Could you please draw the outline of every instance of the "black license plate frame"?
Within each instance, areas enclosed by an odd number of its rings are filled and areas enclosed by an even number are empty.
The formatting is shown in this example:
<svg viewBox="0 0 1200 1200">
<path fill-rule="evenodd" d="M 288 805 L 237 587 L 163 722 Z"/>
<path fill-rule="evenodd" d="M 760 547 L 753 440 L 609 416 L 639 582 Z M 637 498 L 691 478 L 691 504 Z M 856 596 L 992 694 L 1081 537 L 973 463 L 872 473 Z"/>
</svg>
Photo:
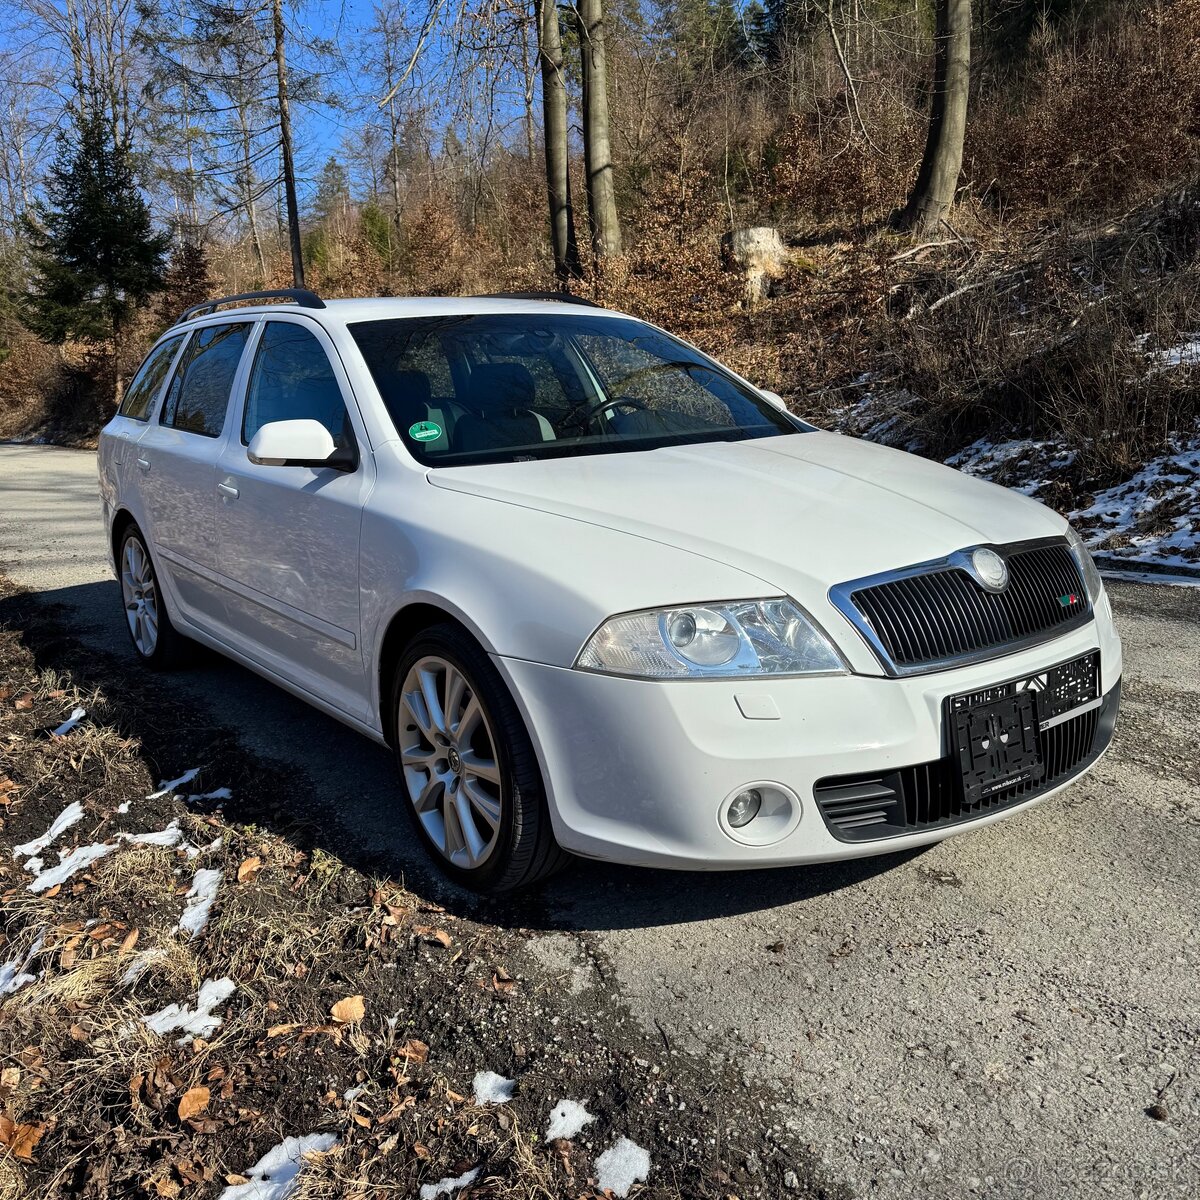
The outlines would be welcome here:
<svg viewBox="0 0 1200 1200">
<path fill-rule="evenodd" d="M 945 715 L 950 747 L 964 807 L 971 809 L 1005 793 L 1034 790 L 1046 778 L 1041 746 L 1041 730 L 1100 701 L 1100 657 L 1097 649 L 1036 673 L 947 698 Z"/>
</svg>

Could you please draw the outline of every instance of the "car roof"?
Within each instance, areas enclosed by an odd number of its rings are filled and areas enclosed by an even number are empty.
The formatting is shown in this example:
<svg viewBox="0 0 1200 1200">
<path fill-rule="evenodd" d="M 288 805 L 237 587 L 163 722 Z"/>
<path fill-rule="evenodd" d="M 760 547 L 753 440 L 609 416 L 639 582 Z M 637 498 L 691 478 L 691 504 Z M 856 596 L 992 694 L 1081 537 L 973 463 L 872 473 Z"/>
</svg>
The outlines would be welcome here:
<svg viewBox="0 0 1200 1200">
<path fill-rule="evenodd" d="M 585 304 L 558 301 L 480 296 L 476 297 L 386 297 L 325 300 L 321 309 L 287 304 L 258 304 L 222 310 L 188 319 L 176 327 L 183 327 L 221 317 L 237 317 L 267 313 L 299 313 L 325 323 L 345 324 L 385 319 L 496 314 L 542 314 L 560 316 L 628 317 L 626 313 Z"/>
</svg>

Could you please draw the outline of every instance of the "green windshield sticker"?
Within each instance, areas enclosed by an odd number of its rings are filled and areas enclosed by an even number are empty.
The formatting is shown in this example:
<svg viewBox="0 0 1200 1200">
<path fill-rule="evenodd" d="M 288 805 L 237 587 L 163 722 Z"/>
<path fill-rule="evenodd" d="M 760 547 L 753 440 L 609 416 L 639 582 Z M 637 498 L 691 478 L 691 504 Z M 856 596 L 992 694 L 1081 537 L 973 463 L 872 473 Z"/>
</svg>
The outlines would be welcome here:
<svg viewBox="0 0 1200 1200">
<path fill-rule="evenodd" d="M 430 421 L 419 421 L 409 426 L 408 435 L 415 440 L 422 442 L 426 442 L 438 439 L 442 436 L 442 428 L 437 424 Z"/>
</svg>

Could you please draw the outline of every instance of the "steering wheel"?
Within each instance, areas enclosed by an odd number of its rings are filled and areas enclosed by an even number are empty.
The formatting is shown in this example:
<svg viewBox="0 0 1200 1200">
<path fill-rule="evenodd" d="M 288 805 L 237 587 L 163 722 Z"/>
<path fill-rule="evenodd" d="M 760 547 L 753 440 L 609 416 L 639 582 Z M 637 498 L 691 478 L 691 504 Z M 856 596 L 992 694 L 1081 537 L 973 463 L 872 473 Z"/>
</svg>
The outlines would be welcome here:
<svg viewBox="0 0 1200 1200">
<path fill-rule="evenodd" d="M 632 397 L 620 396 L 605 399 L 587 409 L 584 418 L 589 423 L 596 420 L 609 410 L 622 406 L 641 411 L 650 411 L 650 406 L 642 401 Z"/>
</svg>

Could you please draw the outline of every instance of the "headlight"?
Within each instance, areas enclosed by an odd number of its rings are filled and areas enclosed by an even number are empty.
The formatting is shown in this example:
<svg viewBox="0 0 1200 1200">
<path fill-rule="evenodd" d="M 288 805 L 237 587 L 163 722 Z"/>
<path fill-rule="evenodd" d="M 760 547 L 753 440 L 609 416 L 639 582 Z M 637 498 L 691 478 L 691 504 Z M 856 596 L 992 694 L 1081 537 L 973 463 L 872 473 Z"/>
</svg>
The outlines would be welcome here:
<svg viewBox="0 0 1200 1200">
<path fill-rule="evenodd" d="M 1090 552 L 1080 536 L 1072 527 L 1068 526 L 1067 536 L 1071 552 L 1080 570 L 1091 603 L 1094 608 L 1103 594 L 1103 584 Z"/>
<path fill-rule="evenodd" d="M 578 668 L 604 673 L 654 679 L 700 677 L 759 677 L 763 676 L 844 673 L 846 666 L 826 635 L 791 600 L 778 598 L 725 603 L 721 602 L 636 612 L 612 617 L 591 636 L 575 663 Z"/>
</svg>

